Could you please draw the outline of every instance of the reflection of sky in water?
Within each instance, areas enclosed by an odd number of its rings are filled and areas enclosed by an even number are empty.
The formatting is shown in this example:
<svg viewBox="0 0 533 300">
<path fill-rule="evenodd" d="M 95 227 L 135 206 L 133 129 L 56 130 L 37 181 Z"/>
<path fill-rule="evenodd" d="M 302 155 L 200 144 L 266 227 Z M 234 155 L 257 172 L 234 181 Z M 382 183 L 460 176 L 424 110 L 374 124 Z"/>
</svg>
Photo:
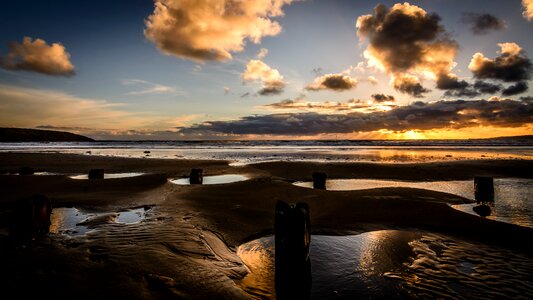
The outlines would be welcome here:
<svg viewBox="0 0 533 300">
<path fill-rule="evenodd" d="M 73 207 L 59 207 L 52 209 L 51 220 L 50 233 L 62 234 L 75 235 L 82 235 L 89 231 L 89 228 L 77 224 L 85 220 L 90 217 L 95 216 L 95 214 L 89 214 L 81 212 L 77 208 Z"/>
<path fill-rule="evenodd" d="M 487 218 L 529 227 L 533 227 L 533 180 L 529 179 L 507 178 L 494 180 L 495 192 L 495 201 L 491 208 L 492 214 Z M 473 180 L 469 181 L 447 181 L 415 182 L 384 180 L 350 179 L 333 179 L 327 181 L 327 190 L 359 190 L 375 188 L 394 187 L 403 187 L 416 188 L 439 191 L 457 195 L 470 199 L 474 199 L 474 185 Z M 476 204 L 465 204 L 463 205 L 453 205 L 454 208 L 468 213 L 475 214 L 472 209 Z M 297 186 L 312 188 L 312 182 L 296 182 Z"/>
<path fill-rule="evenodd" d="M 117 218 L 117 223 L 129 224 L 133 224 L 141 222 L 144 218 L 146 212 L 144 208 L 136 208 L 138 209 L 134 209 L 127 211 L 120 212 Z"/>
<path fill-rule="evenodd" d="M 144 174 L 144 173 L 131 172 L 129 173 L 104 173 L 104 179 L 112 179 L 123 178 L 140 176 Z M 89 179 L 88 176 L 88 174 L 82 174 L 80 175 L 70 176 L 71 179 L 79 179 L 84 180 Z"/>
<path fill-rule="evenodd" d="M 60 234 L 64 234 L 72 236 L 83 235 L 92 229 L 86 226 L 91 219 L 96 218 L 101 215 L 94 213 L 85 213 L 74 207 L 59 207 L 52 209 L 51 220 L 50 233 Z M 146 209 L 141 207 L 134 209 L 119 212 L 117 217 L 113 219 L 116 223 L 123 224 L 135 224 L 140 222 L 146 217 Z M 110 213 L 106 213 L 102 215 L 109 214 Z"/>
<path fill-rule="evenodd" d="M 502 288 L 512 286 L 514 290 L 508 295 L 530 298 L 533 294 L 528 284 L 529 276 L 533 270 L 533 262 L 530 258 L 521 256 L 506 250 L 475 244 L 452 240 L 444 236 L 392 230 L 384 230 L 349 236 L 321 236 L 313 235 L 311 245 L 312 299 L 335 299 L 380 298 L 395 299 L 423 295 L 428 299 L 466 296 L 486 298 L 498 298 Z M 265 237 L 242 245 L 238 248 L 237 253 L 250 270 L 250 274 L 236 283 L 248 292 L 260 297 L 273 298 L 274 290 L 274 244 L 273 237 Z"/>
<path fill-rule="evenodd" d="M 205 185 L 216 184 L 223 184 L 236 182 L 248 180 L 250 178 L 248 177 L 243 175 L 233 174 L 227 174 L 227 175 L 205 176 L 203 178 L 203 184 Z M 189 178 L 179 178 L 181 179 L 176 179 L 169 181 L 172 183 L 180 185 L 190 185 Z"/>
<path fill-rule="evenodd" d="M 23 145 L 9 144 L 0 146 L 0 151 L 27 152 L 53 152 L 127 157 L 183 159 L 210 159 L 233 160 L 235 165 L 247 164 L 268 161 L 341 161 L 416 162 L 475 159 L 533 159 L 533 147 L 525 146 L 471 146 L 459 144 L 455 147 L 453 141 L 446 145 L 438 146 L 415 146 L 411 145 L 401 146 L 367 146 L 337 145 L 316 145 L 312 142 L 302 145 L 296 145 L 289 143 L 278 143 L 274 145 L 249 145 L 244 142 L 238 145 L 234 144 L 206 145 L 178 144 L 174 145 L 165 143 L 158 144 L 128 143 L 123 144 L 110 142 L 111 143 L 87 144 L 27 144 Z M 143 152 L 148 149 L 149 155 Z"/>
</svg>

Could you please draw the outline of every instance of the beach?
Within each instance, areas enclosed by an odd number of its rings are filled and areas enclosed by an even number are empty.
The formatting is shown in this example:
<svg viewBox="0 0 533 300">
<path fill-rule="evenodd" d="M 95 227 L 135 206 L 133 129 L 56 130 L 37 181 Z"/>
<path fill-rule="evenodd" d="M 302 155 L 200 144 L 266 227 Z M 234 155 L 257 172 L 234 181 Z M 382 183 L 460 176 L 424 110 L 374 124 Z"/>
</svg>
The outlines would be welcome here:
<svg viewBox="0 0 533 300">
<path fill-rule="evenodd" d="M 0 153 L 0 183 L 2 187 L 0 235 L 1 287 L 7 295 L 47 295 L 58 298 L 93 299 L 97 297 L 147 299 L 165 298 L 180 299 L 248 299 L 273 297 L 274 293 L 257 288 L 254 292 L 254 280 L 249 280 L 250 268 L 238 254 L 240 245 L 273 234 L 275 204 L 280 200 L 290 203 L 303 202 L 309 204 L 313 236 L 355 236 L 366 233 L 395 230 L 414 233 L 412 240 L 392 242 L 393 246 L 400 248 L 427 234 L 498 250 L 520 259 L 527 275 L 533 271 L 532 246 L 527 242 L 533 238 L 533 229 L 483 218 L 453 209 L 450 204 L 472 203 L 473 200 L 446 193 L 427 190 L 397 187 L 350 191 L 315 190 L 294 185 L 295 181 L 309 181 L 313 172 L 326 172 L 329 178 L 391 179 L 408 181 L 471 180 L 475 176 L 490 176 L 496 178 L 532 178 L 533 161 L 510 159 L 443 161 L 415 163 L 327 162 L 271 162 L 233 166 L 229 161 L 114 157 L 90 155 L 54 153 Z M 61 224 L 52 222 L 51 233 L 25 240 L 15 240 L 7 234 L 8 221 L 17 200 L 34 194 L 43 194 L 51 200 L 54 212 L 64 208 L 76 208 L 78 214 L 88 216 L 78 225 L 84 228 L 84 233 L 60 230 Z M 225 184 L 177 185 L 168 180 L 189 176 L 190 168 L 202 168 L 205 176 L 236 174 L 245 175 L 247 180 Z M 104 168 L 106 173 L 138 173 L 133 177 L 98 180 L 79 180 L 68 177 L 85 173 L 94 168 Z M 31 166 L 37 172 L 47 172 L 53 175 L 18 176 L 8 174 L 22 166 Z M 142 218 L 136 222 L 120 222 L 120 214 L 134 210 L 141 211 Z M 408 291 L 397 294 L 390 294 L 391 298 L 429 298 L 439 293 L 413 294 Z M 532 283 L 518 278 L 515 283 L 528 287 Z M 319 298 L 343 298 L 340 292 Z M 383 270 L 378 277 L 391 271 Z"/>
</svg>

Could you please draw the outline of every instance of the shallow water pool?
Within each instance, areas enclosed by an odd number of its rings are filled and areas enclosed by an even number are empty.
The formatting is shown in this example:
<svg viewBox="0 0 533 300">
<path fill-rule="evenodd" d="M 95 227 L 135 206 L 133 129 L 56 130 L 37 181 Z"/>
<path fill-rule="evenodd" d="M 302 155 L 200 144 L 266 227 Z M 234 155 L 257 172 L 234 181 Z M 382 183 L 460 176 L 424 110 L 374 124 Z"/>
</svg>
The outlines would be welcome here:
<svg viewBox="0 0 533 300">
<path fill-rule="evenodd" d="M 140 222 L 145 219 L 147 211 L 152 208 L 148 207 L 135 208 L 128 210 L 116 212 L 98 213 L 86 213 L 81 211 L 75 207 L 59 207 L 52 209 L 51 220 L 50 233 L 61 234 L 72 236 L 84 235 L 93 229 L 96 225 L 104 223 L 131 224 L 135 224 Z"/>
<path fill-rule="evenodd" d="M 133 172 L 129 172 L 127 173 L 104 173 L 104 179 L 111 179 L 124 178 L 140 176 L 145 174 L 146 173 Z M 71 179 L 86 180 L 88 180 L 88 174 L 79 174 L 81 175 L 70 176 Z"/>
<path fill-rule="evenodd" d="M 236 174 L 226 174 L 228 175 L 223 175 L 207 176 L 203 177 L 203 185 L 222 184 L 232 183 L 236 182 L 248 180 L 249 178 L 248 176 Z M 180 179 L 176 179 L 170 180 L 171 183 L 181 185 L 190 185 L 189 178 L 178 178 Z"/>
<path fill-rule="evenodd" d="M 309 288 L 313 299 L 389 299 L 412 298 L 432 299 L 439 298 L 465 299 L 528 298 L 533 297 L 529 276 L 533 271 L 533 260 L 529 257 L 503 249 L 476 243 L 462 241 L 442 235 L 394 230 L 382 230 L 347 236 L 334 236 L 312 235 L 310 252 L 312 283 Z M 273 299 L 275 294 L 274 238 L 270 236 L 251 241 L 238 247 L 237 253 L 250 271 L 246 277 L 236 283 L 244 290 L 261 298 Z"/>
<path fill-rule="evenodd" d="M 501 178 L 499 179 L 494 179 L 495 197 L 495 202 L 491 205 L 491 215 L 486 218 L 533 228 L 533 179 L 507 178 Z M 425 189 L 454 194 L 469 199 L 474 199 L 474 185 L 473 180 L 465 181 L 439 181 L 417 182 L 386 180 L 356 179 L 332 179 L 327 181 L 327 190 L 360 190 L 376 188 L 395 187 L 401 187 Z M 477 215 L 473 210 L 474 204 L 462 204 L 460 205 L 452 205 L 453 208 L 472 214 Z M 295 185 L 303 187 L 312 188 L 312 182 L 296 182 Z"/>
</svg>

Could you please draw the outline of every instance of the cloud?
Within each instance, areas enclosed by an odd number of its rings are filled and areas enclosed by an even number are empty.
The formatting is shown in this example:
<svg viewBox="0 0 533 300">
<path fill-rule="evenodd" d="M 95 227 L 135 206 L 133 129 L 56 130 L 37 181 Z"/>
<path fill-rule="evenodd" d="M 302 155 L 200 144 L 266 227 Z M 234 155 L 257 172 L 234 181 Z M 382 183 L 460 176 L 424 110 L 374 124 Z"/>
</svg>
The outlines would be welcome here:
<svg viewBox="0 0 533 300">
<path fill-rule="evenodd" d="M 520 100 L 525 102 L 532 103 L 533 103 L 533 97 L 531 96 L 527 96 L 523 97 L 520 97 Z"/>
<path fill-rule="evenodd" d="M 380 82 L 373 76 L 368 76 L 367 78 L 368 82 L 369 82 L 374 85 L 376 85 Z"/>
<path fill-rule="evenodd" d="M 484 14 L 468 12 L 467 13 L 463 13 L 462 22 L 469 25 L 471 30 L 475 34 L 486 34 L 492 30 L 496 31 L 506 28 L 506 25 L 504 21 L 493 15 L 485 13 Z"/>
<path fill-rule="evenodd" d="M 487 82 L 479 80 L 477 80 L 474 84 L 474 88 L 481 94 L 493 94 L 501 90 L 502 86 L 498 84 L 494 84 Z"/>
<path fill-rule="evenodd" d="M 525 18 L 529 21 L 533 20 L 533 0 L 522 0 L 522 4 L 524 8 L 523 14 L 524 18 Z"/>
<path fill-rule="evenodd" d="M 284 89 L 286 84 L 283 77 L 278 70 L 272 68 L 262 61 L 254 59 L 249 61 L 243 74 L 242 73 L 242 77 L 244 81 L 260 81 L 262 85 L 262 89 L 257 93 L 260 95 L 274 95 L 281 94 Z"/>
<path fill-rule="evenodd" d="M 440 22 L 440 17 L 434 13 L 428 13 L 420 7 L 406 3 L 399 3 L 389 8 L 381 4 L 375 7 L 374 14 L 360 16 L 357 20 L 356 26 L 358 35 L 362 40 L 367 39 L 369 43 L 364 53 L 370 67 L 375 67 L 391 75 L 393 85 L 398 91 L 417 97 L 422 97 L 428 90 L 422 86 L 420 78 L 425 77 L 436 80 L 443 76 L 452 76 L 451 71 L 455 65 L 455 59 L 458 49 L 457 43 L 451 39 Z"/>
<path fill-rule="evenodd" d="M 70 55 L 61 43 L 53 43 L 49 45 L 43 40 L 38 38 L 32 41 L 31 37 L 24 37 L 22 43 L 14 41 L 8 44 L 9 52 L 6 57 L 0 58 L 0 66 L 6 69 L 13 70 L 21 70 L 32 71 L 44 74 L 56 76 L 69 76 L 74 75 L 74 66 L 70 60 Z"/>
<path fill-rule="evenodd" d="M 154 130 L 170 128 L 180 125 L 186 125 L 187 121 L 191 121 L 200 117 L 199 115 L 189 116 L 170 117 L 153 114 L 148 112 L 136 113 L 128 111 L 125 103 L 115 103 L 100 99 L 83 98 L 60 91 L 26 88 L 0 84 L 0 126 L 11 127 L 23 127 L 30 128 L 41 125 L 58 126 L 65 127 L 92 128 L 96 130 L 116 131 L 150 129 Z"/>
<path fill-rule="evenodd" d="M 371 96 L 374 102 L 380 103 L 385 102 L 394 102 L 395 100 L 394 96 L 390 95 L 380 94 L 373 94 Z"/>
<path fill-rule="evenodd" d="M 416 76 L 414 76 L 407 74 L 400 74 L 393 77 L 393 87 L 400 92 L 405 93 L 417 98 L 421 98 L 424 97 L 424 94 L 430 92 L 430 90 L 423 87 Z"/>
<path fill-rule="evenodd" d="M 500 56 L 493 59 L 487 58 L 484 54 L 479 52 L 474 54 L 469 65 L 469 69 L 473 73 L 475 78 L 500 80 L 506 82 L 516 82 L 530 79 L 533 67 L 531 60 L 526 56 L 519 45 L 515 43 L 500 43 L 499 46 L 501 47 Z"/>
<path fill-rule="evenodd" d="M 264 48 L 261 48 L 257 55 L 256 56 L 257 59 L 261 59 L 265 58 L 268 53 L 268 49 Z"/>
<path fill-rule="evenodd" d="M 185 93 L 176 89 L 176 88 L 159 84 L 137 79 L 126 79 L 122 81 L 122 85 L 138 85 L 145 86 L 145 89 L 136 91 L 129 92 L 125 95 L 137 95 L 158 94 L 169 94 L 182 95 Z"/>
<path fill-rule="evenodd" d="M 524 81 L 520 82 L 519 82 L 506 88 L 502 91 L 502 96 L 510 96 L 520 94 L 526 92 L 528 89 L 528 83 Z"/>
<path fill-rule="evenodd" d="M 461 83 L 456 85 L 455 88 L 449 89 L 443 94 L 448 97 L 461 98 L 473 98 L 481 95 L 488 94 L 493 95 L 503 89 L 502 85 L 488 82 L 480 80 L 477 80 L 473 85 L 465 82 L 466 81 L 461 81 Z"/>
<path fill-rule="evenodd" d="M 321 76 L 317 77 L 314 82 L 306 86 L 305 89 L 309 91 L 332 90 L 338 92 L 349 90 L 357 86 L 357 80 L 344 73 L 340 73 L 336 74 L 328 74 Z"/>
<path fill-rule="evenodd" d="M 144 36 L 151 41 L 165 54 L 201 62 L 211 60 L 224 61 L 232 58 L 231 52 L 238 52 L 243 51 L 246 39 L 258 45 L 264 36 L 275 36 L 281 32 L 281 25 L 272 18 L 283 16 L 282 8 L 285 4 L 289 4 L 294 0 L 250 0 L 244 1 L 224 0 L 199 1 L 195 0 L 156 0 L 154 12 L 145 20 Z"/>
<path fill-rule="evenodd" d="M 339 112 L 352 111 L 362 109 L 366 109 L 371 107 L 368 103 L 361 100 L 352 99 L 345 102 L 328 101 L 322 102 L 313 102 L 307 101 L 302 98 L 293 99 L 286 99 L 279 102 L 274 103 L 266 105 L 264 107 L 275 110 L 301 110 L 305 111 L 328 112 Z"/>
<path fill-rule="evenodd" d="M 498 101 L 476 100 L 470 101 L 460 100 L 431 102 L 433 103 L 416 102 L 407 106 L 395 107 L 388 111 L 380 111 L 368 113 L 352 112 L 345 114 L 321 114 L 312 112 L 304 113 L 290 113 L 247 116 L 237 120 L 229 121 L 211 121 L 179 129 L 182 134 L 209 133 L 244 135 L 248 134 L 261 135 L 313 135 L 329 133 L 341 133 L 368 132 L 382 130 L 400 131 L 446 129 L 457 129 L 482 126 L 505 127 L 519 127 L 533 124 L 533 103 L 525 101 L 517 101 L 506 99 Z"/>
</svg>

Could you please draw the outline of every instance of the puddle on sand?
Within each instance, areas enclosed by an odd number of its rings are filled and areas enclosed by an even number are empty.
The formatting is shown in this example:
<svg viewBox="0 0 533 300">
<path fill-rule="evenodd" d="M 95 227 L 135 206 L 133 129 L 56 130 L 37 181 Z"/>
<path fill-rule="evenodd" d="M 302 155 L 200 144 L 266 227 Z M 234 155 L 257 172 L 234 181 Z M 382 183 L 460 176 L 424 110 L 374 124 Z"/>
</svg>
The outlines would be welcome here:
<svg viewBox="0 0 533 300">
<path fill-rule="evenodd" d="M 114 213 L 103 213 L 99 214 L 95 213 L 85 213 L 74 207 L 63 207 L 53 208 L 51 218 L 50 233 L 63 234 L 73 236 L 83 235 L 92 230 L 97 225 L 103 223 L 108 223 L 112 221 L 111 223 L 126 224 L 134 224 L 139 223 L 145 219 L 147 211 L 152 208 L 148 206 Z"/>
<path fill-rule="evenodd" d="M 52 209 L 51 220 L 50 233 L 71 235 L 72 236 L 82 235 L 86 234 L 90 230 L 87 226 L 79 225 L 78 224 L 91 217 L 93 217 L 97 214 L 84 213 L 74 207 L 60 207 Z"/>
<path fill-rule="evenodd" d="M 421 298 L 425 299 L 444 298 L 509 298 L 522 297 L 529 298 L 533 297 L 529 276 L 533 271 L 533 260 L 505 249 L 457 240 L 442 235 L 392 230 L 382 230 L 347 236 L 330 236 L 312 235 L 310 252 L 312 280 L 311 291 L 311 299 L 359 299 L 384 298 L 388 299 Z M 246 277 L 236 283 L 246 291 L 259 298 L 275 299 L 274 238 L 271 236 L 258 239 L 239 246 L 237 253 L 250 271 Z"/>
<path fill-rule="evenodd" d="M 131 172 L 129 173 L 104 173 L 104 179 L 112 179 L 123 178 L 140 176 L 145 174 L 146 173 Z M 82 174 L 80 175 L 70 176 L 71 179 L 86 180 L 88 180 L 88 174 Z"/>
<path fill-rule="evenodd" d="M 244 181 L 249 179 L 249 177 L 247 176 L 236 174 L 229 174 L 225 175 L 207 176 L 203 177 L 203 185 L 222 184 L 233 183 L 235 182 Z M 181 185 L 190 185 L 189 178 L 179 178 L 181 179 L 176 179 L 170 180 L 171 183 Z"/>
<path fill-rule="evenodd" d="M 117 223 L 124 224 L 135 224 L 140 222 L 145 218 L 146 212 L 145 208 L 138 208 L 127 211 L 120 212 L 116 220 Z"/>
<path fill-rule="evenodd" d="M 449 193 L 464 197 L 465 198 L 472 199 L 474 195 L 474 186 L 473 181 L 440 181 L 418 182 L 404 181 L 384 180 L 362 179 L 328 179 L 326 185 L 327 190 L 339 191 L 358 190 L 392 187 L 399 187 L 425 189 Z M 302 187 L 312 188 L 313 184 L 312 182 L 297 182 L 293 184 Z"/>
<path fill-rule="evenodd" d="M 529 201 L 533 198 L 533 179 L 508 178 L 494 179 L 495 201 L 491 206 L 491 215 L 486 218 L 533 228 L 533 201 Z M 332 179 L 327 181 L 327 190 L 360 190 L 376 188 L 395 187 L 404 187 L 431 190 L 453 194 L 469 199 L 474 199 L 474 185 L 473 180 L 465 181 L 439 181 L 417 182 L 385 180 L 353 179 Z M 477 215 L 472 209 L 478 204 L 461 204 L 459 205 L 452 205 L 453 208 L 470 214 Z M 312 188 L 312 182 L 295 182 L 297 186 Z"/>
</svg>

